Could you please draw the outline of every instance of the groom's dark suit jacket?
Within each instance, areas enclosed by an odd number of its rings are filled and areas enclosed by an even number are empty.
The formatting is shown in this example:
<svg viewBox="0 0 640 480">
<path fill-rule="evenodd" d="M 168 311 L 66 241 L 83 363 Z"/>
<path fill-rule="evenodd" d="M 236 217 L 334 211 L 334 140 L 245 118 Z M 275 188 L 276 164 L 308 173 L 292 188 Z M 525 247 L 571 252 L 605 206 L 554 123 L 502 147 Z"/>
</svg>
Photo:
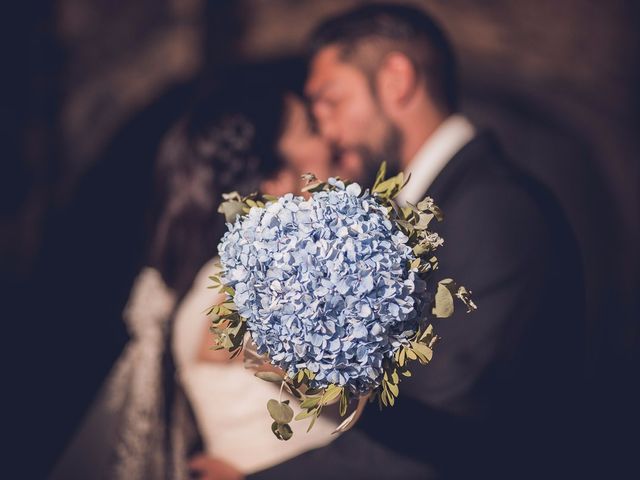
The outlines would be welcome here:
<svg viewBox="0 0 640 480">
<path fill-rule="evenodd" d="M 568 225 L 551 194 L 508 162 L 492 135 L 481 132 L 449 161 L 427 192 L 444 211 L 445 220 L 434 227 L 446 241 L 437 254 L 441 265 L 434 280 L 451 277 L 471 289 L 479 310 L 467 316 L 460 305 L 453 318 L 434 321 L 436 331 L 442 338 L 429 365 L 415 368 L 413 377 L 402 382 L 397 406 L 379 411 L 376 405 L 370 403 L 357 427 L 326 447 L 302 455 L 283 464 L 251 476 L 256 479 L 297 478 L 403 479 L 418 478 L 553 478 L 577 473 L 574 452 L 579 452 L 579 440 L 575 434 L 579 408 L 577 396 L 581 371 L 584 314 L 583 282 L 579 252 Z"/>
</svg>

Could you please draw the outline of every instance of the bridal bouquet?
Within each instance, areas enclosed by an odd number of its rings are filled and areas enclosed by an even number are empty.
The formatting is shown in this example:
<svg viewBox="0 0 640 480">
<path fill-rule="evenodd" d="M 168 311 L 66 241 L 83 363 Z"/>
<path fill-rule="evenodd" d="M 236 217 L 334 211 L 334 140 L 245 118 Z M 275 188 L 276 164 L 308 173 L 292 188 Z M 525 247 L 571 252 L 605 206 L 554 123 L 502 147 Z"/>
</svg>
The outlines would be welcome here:
<svg viewBox="0 0 640 480">
<path fill-rule="evenodd" d="M 210 309 L 217 348 L 229 350 L 235 357 L 250 343 L 255 354 L 273 368 L 255 373 L 261 379 L 277 382 L 300 401 L 298 419 L 311 418 L 309 430 L 325 405 L 339 402 L 340 414 L 345 417 L 351 403 L 357 401 L 357 407 L 336 430 L 345 431 L 356 421 L 367 400 L 378 402 L 380 406 L 394 406 L 402 377 L 411 377 L 411 361 L 427 364 L 432 358 L 434 346 L 438 338 L 429 322 L 430 317 L 450 317 L 457 297 L 470 311 L 476 308 L 467 290 L 450 279 L 431 283 L 432 272 L 437 269 L 437 260 L 433 253 L 443 242 L 442 238 L 428 229 L 432 219 L 442 220 L 442 213 L 430 198 L 401 208 L 393 201 L 404 185 L 402 174 L 385 180 L 386 169 L 383 163 L 372 189 L 363 191 L 359 185 L 333 178 L 321 183 L 312 175 L 306 175 L 309 198 L 288 194 L 280 198 L 254 194 L 243 198 L 238 193 L 227 194 L 220 210 L 227 217 L 228 229 L 219 246 L 221 275 L 210 277 L 216 287 L 226 294 L 226 301 Z M 268 402 L 268 411 L 273 420 L 272 431 L 279 439 L 288 440 L 293 434 L 289 424 L 295 413 L 287 401 L 273 399 Z"/>
</svg>

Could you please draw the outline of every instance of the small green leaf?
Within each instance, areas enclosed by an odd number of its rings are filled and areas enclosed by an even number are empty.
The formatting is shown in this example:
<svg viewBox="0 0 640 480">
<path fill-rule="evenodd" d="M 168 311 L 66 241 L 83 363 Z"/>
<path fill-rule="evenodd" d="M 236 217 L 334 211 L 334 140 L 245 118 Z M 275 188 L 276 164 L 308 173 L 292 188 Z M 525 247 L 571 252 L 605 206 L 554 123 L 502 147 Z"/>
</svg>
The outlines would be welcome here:
<svg viewBox="0 0 640 480">
<path fill-rule="evenodd" d="M 286 424 L 279 424 L 278 427 L 278 433 L 279 433 L 282 440 L 285 441 L 289 440 L 293 435 L 293 432 L 289 424 L 285 423 Z"/>
<path fill-rule="evenodd" d="M 320 413 L 320 409 L 316 409 L 318 410 L 315 410 L 315 414 L 312 418 L 312 419 L 307 429 L 307 433 L 311 430 L 315 423 Z"/>
<path fill-rule="evenodd" d="M 303 396 L 301 392 L 293 385 L 289 382 L 285 382 L 285 387 L 288 392 L 298 399 L 301 400 L 303 399 Z"/>
<path fill-rule="evenodd" d="M 433 354 L 433 350 L 427 346 L 421 343 L 413 342 L 412 345 L 415 352 L 415 353 L 420 355 L 421 356 L 426 360 L 425 363 L 431 361 Z"/>
<path fill-rule="evenodd" d="M 437 318 L 446 318 L 452 316 L 454 309 L 454 301 L 452 293 L 447 286 L 446 281 L 441 281 L 438 285 L 435 297 L 435 303 L 432 312 Z"/>
<path fill-rule="evenodd" d="M 242 216 L 244 209 L 244 205 L 241 201 L 233 200 L 228 200 L 221 203 L 218 209 L 218 212 L 224 214 L 226 222 L 230 223 L 234 223 L 238 215 Z"/>
<path fill-rule="evenodd" d="M 305 411 L 303 411 L 296 415 L 295 420 L 302 420 L 306 418 L 308 418 L 315 415 L 316 413 L 315 409 L 311 410 Z"/>
<path fill-rule="evenodd" d="M 262 380 L 275 383 L 281 383 L 283 380 L 283 375 L 281 375 L 275 372 L 269 371 L 259 371 L 254 374 L 256 377 L 261 379 Z"/>
<path fill-rule="evenodd" d="M 380 166 L 378 171 L 376 177 L 372 190 L 376 188 L 382 181 L 384 181 L 386 174 L 386 163 L 387 162 L 383 161 Z"/>
<path fill-rule="evenodd" d="M 283 440 L 279 431 L 279 423 L 274 421 L 271 425 L 271 429 L 274 434 L 279 440 Z"/>
<path fill-rule="evenodd" d="M 325 186 L 325 183 L 319 182 L 315 183 L 313 183 L 305 186 L 301 188 L 301 192 L 306 192 L 313 193 L 318 192 L 323 190 Z"/>
<path fill-rule="evenodd" d="M 329 403 L 338 397 L 342 392 L 342 387 L 339 387 L 335 385 L 329 385 L 326 390 L 322 397 L 322 403 L 325 405 Z"/>
<path fill-rule="evenodd" d="M 460 301 L 464 303 L 467 308 L 467 313 L 471 313 L 472 311 L 477 310 L 477 306 L 471 298 L 471 292 L 467 290 L 464 286 L 460 286 L 457 291 L 455 295 Z"/>
<path fill-rule="evenodd" d="M 309 184 L 318 180 L 314 173 L 306 173 L 301 175 L 302 180 L 303 180 L 307 183 L 305 184 Z"/>
<path fill-rule="evenodd" d="M 407 352 L 405 347 L 401 347 L 398 359 L 398 363 L 400 366 L 404 366 L 406 361 L 406 354 Z"/>
<path fill-rule="evenodd" d="M 427 229 L 430 223 L 434 216 L 433 214 L 427 214 L 421 213 L 420 215 L 419 213 L 419 218 L 418 222 L 415 223 L 414 227 L 418 230 L 423 230 Z"/>
<path fill-rule="evenodd" d="M 443 214 L 439 207 L 434 203 L 433 199 L 429 197 L 425 197 L 422 201 L 417 204 L 417 208 L 422 211 L 428 211 L 432 213 L 438 221 L 443 221 Z"/>
<path fill-rule="evenodd" d="M 388 383 L 387 386 L 389 390 L 393 395 L 393 396 L 397 397 L 399 393 L 399 388 L 397 385 L 390 383 Z"/>
<path fill-rule="evenodd" d="M 306 409 L 313 408 L 317 406 L 320 402 L 322 398 L 323 397 L 308 397 L 303 401 L 301 402 L 300 407 Z"/>
<path fill-rule="evenodd" d="M 345 415 L 349 404 L 349 396 L 348 391 L 343 389 L 340 399 L 339 413 L 341 417 Z"/>
<path fill-rule="evenodd" d="M 433 327 L 430 323 L 430 325 L 428 325 L 424 332 L 420 335 L 419 340 L 420 341 L 421 341 L 425 340 L 433 335 Z"/>
<path fill-rule="evenodd" d="M 293 419 L 294 413 L 291 407 L 286 403 L 273 399 L 268 401 L 267 406 L 269 413 L 273 420 L 281 424 L 287 424 Z"/>
</svg>

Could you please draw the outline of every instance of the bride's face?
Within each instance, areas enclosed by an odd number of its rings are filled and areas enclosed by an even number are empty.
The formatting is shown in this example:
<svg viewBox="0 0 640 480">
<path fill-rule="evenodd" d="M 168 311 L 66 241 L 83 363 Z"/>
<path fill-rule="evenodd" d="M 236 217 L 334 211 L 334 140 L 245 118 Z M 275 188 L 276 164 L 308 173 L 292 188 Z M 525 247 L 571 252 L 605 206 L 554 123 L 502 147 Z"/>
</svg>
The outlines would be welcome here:
<svg viewBox="0 0 640 480">
<path fill-rule="evenodd" d="M 318 134 L 312 128 L 307 111 L 302 101 L 290 94 L 285 100 L 286 106 L 285 125 L 277 146 L 279 154 L 284 161 L 285 167 L 278 172 L 273 178 L 262 183 L 261 190 L 265 193 L 279 196 L 289 192 L 299 193 L 303 183 L 300 178 L 302 174 L 311 172 L 321 179 L 325 179 L 336 173 L 332 171 L 330 147 L 328 143 Z"/>
</svg>

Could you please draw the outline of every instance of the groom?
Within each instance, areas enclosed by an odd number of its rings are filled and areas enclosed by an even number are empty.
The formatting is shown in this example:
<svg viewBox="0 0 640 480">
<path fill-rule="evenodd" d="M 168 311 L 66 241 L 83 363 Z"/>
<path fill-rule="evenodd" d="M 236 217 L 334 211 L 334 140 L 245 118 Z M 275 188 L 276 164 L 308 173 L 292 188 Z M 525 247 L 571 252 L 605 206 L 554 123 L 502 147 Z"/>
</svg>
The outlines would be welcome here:
<svg viewBox="0 0 640 480">
<path fill-rule="evenodd" d="M 446 216 L 436 228 L 446 242 L 437 254 L 441 265 L 437 278 L 454 277 L 471 289 L 479 310 L 468 317 L 462 311 L 434 325 L 441 338 L 431 364 L 416 370 L 413 377 L 402 382 L 397 406 L 380 411 L 370 404 L 357 427 L 327 446 L 250 477 L 255 479 L 304 478 L 551 478 L 577 474 L 577 406 L 574 401 L 580 375 L 583 294 L 579 254 L 570 230 L 551 194 L 508 162 L 494 137 L 471 124 L 458 110 L 454 54 L 440 27 L 419 9 L 401 6 L 368 5 L 326 21 L 311 38 L 310 75 L 305 89 L 321 134 L 341 153 L 357 153 L 361 163 L 346 165 L 365 183 L 383 159 L 395 170 L 412 174 L 398 201 L 416 203 L 426 195 L 432 196 Z"/>
</svg>

